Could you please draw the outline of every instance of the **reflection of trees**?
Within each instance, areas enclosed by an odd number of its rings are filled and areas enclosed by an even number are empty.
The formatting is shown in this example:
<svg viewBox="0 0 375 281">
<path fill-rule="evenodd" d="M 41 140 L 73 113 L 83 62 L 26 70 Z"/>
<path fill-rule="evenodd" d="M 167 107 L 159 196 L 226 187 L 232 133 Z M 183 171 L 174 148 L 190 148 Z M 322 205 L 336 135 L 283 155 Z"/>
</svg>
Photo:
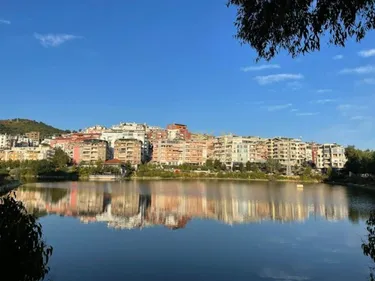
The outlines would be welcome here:
<svg viewBox="0 0 375 281">
<path fill-rule="evenodd" d="M 366 222 L 367 226 L 367 230 L 368 232 L 366 236 L 367 240 L 362 245 L 363 253 L 367 256 L 369 256 L 375 263 L 375 212 L 372 212 L 369 218 Z M 370 275 L 370 280 L 375 280 L 375 277 L 373 272 L 371 272 Z"/>
<path fill-rule="evenodd" d="M 0 265 L 4 270 L 15 268 L 10 272 L 3 271 L 2 275 L 6 274 L 8 280 L 23 280 L 27 281 L 42 280 L 49 271 L 48 260 L 52 253 L 52 248 L 45 243 L 42 238 L 42 230 L 41 226 L 33 215 L 28 214 L 22 202 L 16 201 L 12 196 L 7 196 L 0 198 Z"/>
</svg>

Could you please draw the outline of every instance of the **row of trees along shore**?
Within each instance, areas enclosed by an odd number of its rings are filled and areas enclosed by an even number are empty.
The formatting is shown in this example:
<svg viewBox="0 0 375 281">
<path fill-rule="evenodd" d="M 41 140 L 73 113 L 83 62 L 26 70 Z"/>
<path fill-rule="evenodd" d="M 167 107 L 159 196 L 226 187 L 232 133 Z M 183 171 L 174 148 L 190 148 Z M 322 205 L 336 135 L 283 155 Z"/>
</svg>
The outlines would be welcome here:
<svg viewBox="0 0 375 281">
<path fill-rule="evenodd" d="M 130 163 L 124 163 L 126 173 L 125 176 L 173 178 L 191 178 L 195 177 L 202 178 L 206 177 L 229 178 L 252 179 L 285 179 L 286 167 L 281 165 L 279 161 L 273 159 L 269 159 L 263 163 L 256 163 L 248 162 L 244 164 L 240 163 L 234 166 L 232 170 L 228 170 L 224 164 L 217 160 L 207 160 L 204 165 L 200 165 L 184 164 L 176 166 L 171 166 L 152 164 L 151 163 L 140 165 L 136 171 L 132 168 Z M 1 178 L 10 174 L 20 178 L 25 177 L 53 177 L 67 179 L 86 178 L 90 175 L 99 174 L 113 174 L 117 175 L 121 174 L 121 170 L 115 167 L 104 165 L 103 161 L 98 161 L 92 164 L 86 163 L 81 163 L 81 165 L 73 165 L 71 160 L 67 154 L 62 150 L 59 147 L 52 158 L 48 160 L 28 161 L 0 161 L 0 172 Z M 375 151 L 357 149 L 353 146 L 348 146 L 346 149 L 347 162 L 342 170 L 329 169 L 322 173 L 316 169 L 314 164 L 306 162 L 299 166 L 292 167 L 292 172 L 295 178 L 302 180 L 306 180 L 323 181 L 321 180 L 360 183 L 370 183 L 374 181 L 375 169 Z"/>
<path fill-rule="evenodd" d="M 344 183 L 367 184 L 375 184 L 375 150 L 362 150 L 358 149 L 353 146 L 348 146 L 345 151 L 347 161 L 343 170 L 339 171 L 331 170 L 328 175 L 328 181 L 336 181 Z"/>
</svg>

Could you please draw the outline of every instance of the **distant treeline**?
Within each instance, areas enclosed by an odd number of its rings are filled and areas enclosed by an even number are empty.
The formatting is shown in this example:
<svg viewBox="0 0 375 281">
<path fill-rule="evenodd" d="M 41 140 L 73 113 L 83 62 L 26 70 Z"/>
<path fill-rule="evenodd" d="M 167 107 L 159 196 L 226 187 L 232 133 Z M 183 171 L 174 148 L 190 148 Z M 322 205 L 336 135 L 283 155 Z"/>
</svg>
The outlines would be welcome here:
<svg viewBox="0 0 375 281">
<path fill-rule="evenodd" d="M 63 130 L 53 127 L 42 122 L 38 122 L 33 120 L 23 119 L 11 119 L 7 120 L 0 120 L 0 134 L 23 135 L 29 132 L 34 131 L 40 132 L 40 136 L 42 139 L 46 137 L 54 135 L 59 135 L 68 132 L 67 130 Z"/>
</svg>

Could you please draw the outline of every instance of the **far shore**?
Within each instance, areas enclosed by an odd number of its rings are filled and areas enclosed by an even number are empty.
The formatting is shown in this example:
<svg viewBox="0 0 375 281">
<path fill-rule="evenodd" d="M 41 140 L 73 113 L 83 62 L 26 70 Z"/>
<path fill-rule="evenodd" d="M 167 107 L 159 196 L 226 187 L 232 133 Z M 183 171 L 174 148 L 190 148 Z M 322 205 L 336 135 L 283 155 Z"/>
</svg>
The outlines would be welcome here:
<svg viewBox="0 0 375 281">
<path fill-rule="evenodd" d="M 329 181 L 324 182 L 327 184 L 334 185 L 340 185 L 349 187 L 362 188 L 368 189 L 375 190 L 375 184 L 361 184 L 345 182 Z"/>
</svg>

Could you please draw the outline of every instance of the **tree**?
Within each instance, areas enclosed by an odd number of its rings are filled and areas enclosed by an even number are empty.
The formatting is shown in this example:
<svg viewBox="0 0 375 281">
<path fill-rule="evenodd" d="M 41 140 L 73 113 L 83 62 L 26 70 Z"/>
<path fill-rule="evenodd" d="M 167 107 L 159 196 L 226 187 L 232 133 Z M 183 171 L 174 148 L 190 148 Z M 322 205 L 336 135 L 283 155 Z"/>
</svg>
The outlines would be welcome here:
<svg viewBox="0 0 375 281">
<path fill-rule="evenodd" d="M 367 229 L 367 241 L 362 242 L 362 248 L 364 255 L 369 256 L 375 263 L 375 212 L 371 212 L 369 219 L 366 221 Z M 375 280 L 374 274 L 372 272 L 370 275 L 370 280 Z"/>
<path fill-rule="evenodd" d="M 133 174 L 134 170 L 134 169 L 129 161 L 127 162 L 126 162 L 124 166 L 125 174 L 126 177 L 130 177 Z"/>
<path fill-rule="evenodd" d="M 60 148 L 56 148 L 55 151 L 55 153 L 51 160 L 52 162 L 56 167 L 57 168 L 61 169 L 66 167 L 69 164 L 71 160 L 69 156 Z"/>
<path fill-rule="evenodd" d="M 235 26 L 237 30 L 236 38 L 243 44 L 248 44 L 256 50 L 258 56 L 257 60 L 262 59 L 270 60 L 282 50 L 285 50 L 293 57 L 318 50 L 320 50 L 322 37 L 327 34 L 329 43 L 335 45 L 344 47 L 348 39 L 353 38 L 358 42 L 365 37 L 366 33 L 375 28 L 375 0 L 360 0 L 356 1 L 342 0 L 293 0 L 228 0 L 227 5 L 237 7 L 237 16 L 235 20 Z"/>
<path fill-rule="evenodd" d="M 27 281 L 42 280 L 49 271 L 48 262 L 49 258 L 52 254 L 52 247 L 48 246 L 43 240 L 42 233 L 42 228 L 33 215 L 28 214 L 22 202 L 18 202 L 8 194 L 0 199 L 0 264 L 3 269 L 7 269 L 16 268 L 16 269 L 6 274 L 6 279 L 12 281 L 26 280 Z"/>
<path fill-rule="evenodd" d="M 279 161 L 275 159 L 267 159 L 266 164 L 266 169 L 267 173 L 279 173 L 281 170 L 282 169 L 281 165 Z"/>
</svg>

